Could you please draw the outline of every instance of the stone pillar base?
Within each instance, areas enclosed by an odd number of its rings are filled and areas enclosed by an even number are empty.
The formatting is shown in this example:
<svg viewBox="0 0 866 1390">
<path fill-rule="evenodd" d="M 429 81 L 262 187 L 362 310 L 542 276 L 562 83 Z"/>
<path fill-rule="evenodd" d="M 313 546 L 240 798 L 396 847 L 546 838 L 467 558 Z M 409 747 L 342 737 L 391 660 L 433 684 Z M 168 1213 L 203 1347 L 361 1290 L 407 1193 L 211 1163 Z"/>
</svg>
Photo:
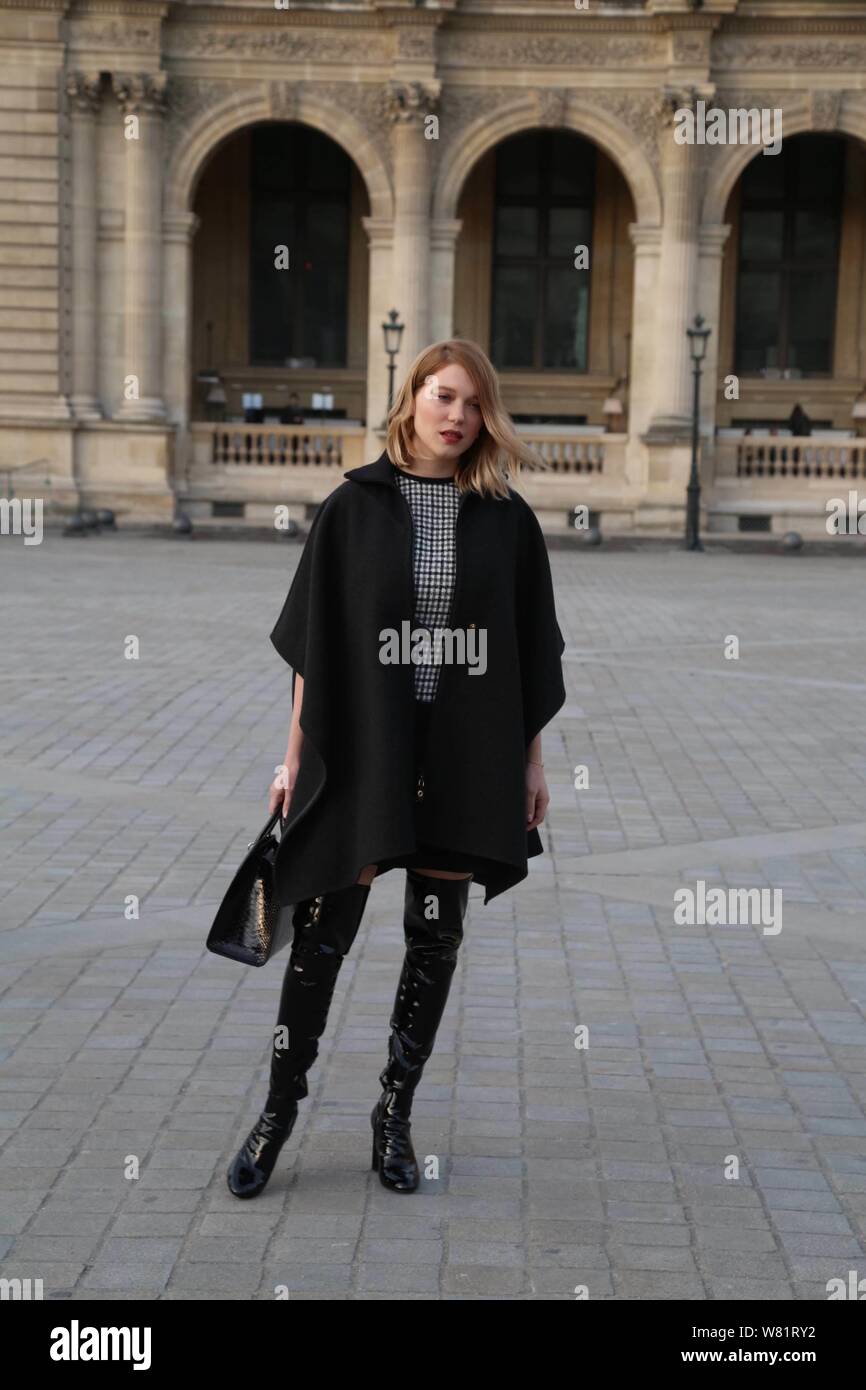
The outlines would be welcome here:
<svg viewBox="0 0 866 1390">
<path fill-rule="evenodd" d="M 127 521 L 139 524 L 170 523 L 174 515 L 173 466 L 176 427 L 126 423 L 112 420 L 86 425 L 76 432 L 76 472 L 82 507 L 95 509 L 105 507 L 115 511 L 119 528 Z"/>
<path fill-rule="evenodd" d="M 692 430 L 692 423 L 691 418 L 671 415 L 672 416 L 659 416 L 653 419 L 645 435 L 646 442 L 654 446 L 675 445 L 681 445 L 686 441 L 690 446 Z"/>
<path fill-rule="evenodd" d="M 91 395 L 72 395 L 69 402 L 73 418 L 78 421 L 91 421 L 100 420 L 104 418 L 96 398 Z"/>
<path fill-rule="evenodd" d="M 114 418 L 120 423 L 159 423 L 166 420 L 165 405 L 159 397 L 143 397 L 134 401 L 123 402 L 119 407 Z"/>
</svg>

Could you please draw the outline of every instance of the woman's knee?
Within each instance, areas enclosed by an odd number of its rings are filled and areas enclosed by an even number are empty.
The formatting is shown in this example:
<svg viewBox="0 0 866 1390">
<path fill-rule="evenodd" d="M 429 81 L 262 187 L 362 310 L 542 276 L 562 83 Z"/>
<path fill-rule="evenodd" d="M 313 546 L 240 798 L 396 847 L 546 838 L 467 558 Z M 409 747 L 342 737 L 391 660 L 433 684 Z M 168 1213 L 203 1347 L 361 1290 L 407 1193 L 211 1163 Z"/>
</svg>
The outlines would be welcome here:
<svg viewBox="0 0 866 1390">
<path fill-rule="evenodd" d="M 361 872 L 357 880 L 357 883 L 369 886 L 375 877 L 378 870 L 378 864 L 371 864 L 364 867 Z"/>
</svg>

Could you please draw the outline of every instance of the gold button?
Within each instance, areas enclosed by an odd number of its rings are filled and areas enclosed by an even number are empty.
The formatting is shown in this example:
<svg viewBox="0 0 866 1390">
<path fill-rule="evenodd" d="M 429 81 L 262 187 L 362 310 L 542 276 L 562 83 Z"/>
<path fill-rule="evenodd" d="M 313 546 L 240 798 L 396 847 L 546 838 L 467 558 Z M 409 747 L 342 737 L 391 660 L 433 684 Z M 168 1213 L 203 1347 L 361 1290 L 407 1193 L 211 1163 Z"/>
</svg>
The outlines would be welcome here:
<svg viewBox="0 0 866 1390">
<path fill-rule="evenodd" d="M 476 625 L 474 622 L 468 625 L 469 629 L 475 629 Z"/>
</svg>

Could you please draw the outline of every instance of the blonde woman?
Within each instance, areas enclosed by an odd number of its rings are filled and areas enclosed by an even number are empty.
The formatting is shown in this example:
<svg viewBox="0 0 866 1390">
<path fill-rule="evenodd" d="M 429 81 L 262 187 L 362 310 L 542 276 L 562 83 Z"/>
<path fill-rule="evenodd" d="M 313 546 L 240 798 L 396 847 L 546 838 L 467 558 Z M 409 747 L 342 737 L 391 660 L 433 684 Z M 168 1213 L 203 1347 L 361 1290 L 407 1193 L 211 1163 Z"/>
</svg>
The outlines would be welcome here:
<svg viewBox="0 0 866 1390">
<path fill-rule="evenodd" d="M 281 903 L 293 909 L 294 939 L 284 978 L 264 1111 L 228 1170 L 228 1187 L 239 1198 L 260 1194 L 293 1127 L 325 1024 L 339 969 L 358 931 L 374 876 L 405 868 L 405 956 L 396 996 L 380 1097 L 372 1111 L 372 1166 L 390 1191 L 416 1191 L 420 1177 L 409 1130 L 412 1098 L 435 1040 L 457 961 L 471 878 L 485 887 L 484 904 L 527 877 L 527 859 L 543 852 L 538 830 L 549 802 L 540 733 L 564 702 L 561 632 L 557 623 L 548 557 L 536 515 L 508 481 L 536 458 L 518 436 L 501 402 L 496 372 L 482 349 L 468 340 L 436 342 L 416 356 L 388 418 L 386 448 L 374 463 L 350 470 L 318 509 L 270 641 L 293 670 L 291 722 L 284 764 L 270 790 L 269 808 L 285 817 L 276 863 Z"/>
</svg>

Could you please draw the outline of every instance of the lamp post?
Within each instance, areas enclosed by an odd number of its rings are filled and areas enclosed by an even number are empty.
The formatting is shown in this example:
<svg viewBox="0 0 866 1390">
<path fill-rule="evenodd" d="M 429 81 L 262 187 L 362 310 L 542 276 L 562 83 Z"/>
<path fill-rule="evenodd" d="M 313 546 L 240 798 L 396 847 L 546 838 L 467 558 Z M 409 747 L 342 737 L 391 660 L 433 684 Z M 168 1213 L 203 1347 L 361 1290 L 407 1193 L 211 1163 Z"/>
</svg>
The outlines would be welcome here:
<svg viewBox="0 0 866 1390">
<path fill-rule="evenodd" d="M 686 329 L 690 342 L 690 350 L 693 367 L 693 398 L 691 466 L 687 494 L 685 550 L 703 551 L 699 531 L 700 485 L 698 465 L 700 406 L 700 382 L 702 363 L 711 329 L 706 326 L 702 315 L 697 314 L 692 325 Z"/>
<path fill-rule="evenodd" d="M 389 321 L 382 324 L 386 353 L 389 359 L 388 365 L 389 381 L 387 414 L 391 410 L 393 402 L 393 392 L 395 365 L 395 359 L 399 349 L 405 325 L 398 322 L 398 312 L 395 308 L 389 311 Z"/>
</svg>

